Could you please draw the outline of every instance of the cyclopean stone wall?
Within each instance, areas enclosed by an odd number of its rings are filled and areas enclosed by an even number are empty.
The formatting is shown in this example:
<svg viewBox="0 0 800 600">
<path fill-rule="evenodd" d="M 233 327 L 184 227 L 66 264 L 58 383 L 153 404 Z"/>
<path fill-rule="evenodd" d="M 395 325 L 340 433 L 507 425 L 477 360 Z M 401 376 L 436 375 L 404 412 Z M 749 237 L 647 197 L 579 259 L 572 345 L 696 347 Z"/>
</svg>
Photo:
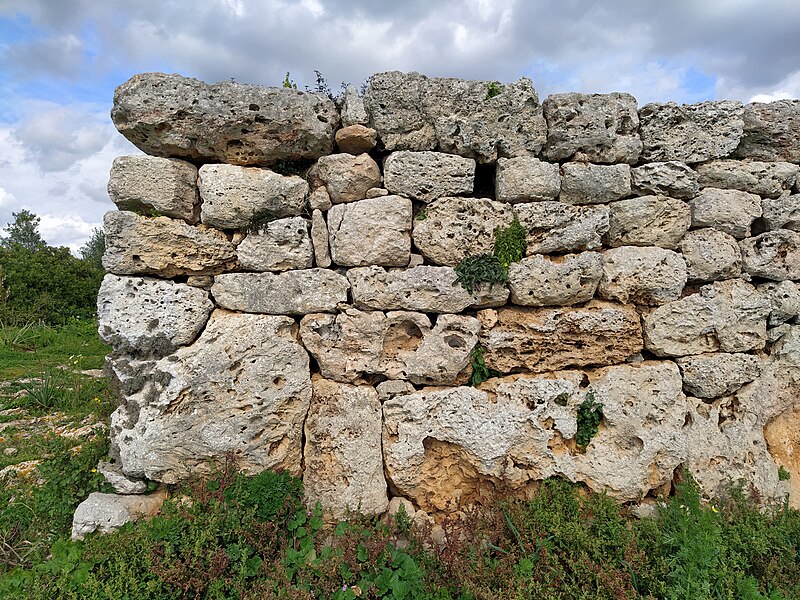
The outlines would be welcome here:
<svg viewBox="0 0 800 600">
<path fill-rule="evenodd" d="M 396 495 L 427 512 L 452 510 L 501 490 L 524 494 L 544 478 L 559 475 L 628 502 L 668 490 L 676 470 L 685 465 L 710 495 L 739 478 L 763 500 L 800 499 L 800 253 L 800 100 L 745 105 L 729 101 L 639 106 L 630 94 L 555 94 L 541 103 L 529 79 L 506 84 L 493 96 L 488 83 L 391 72 L 374 75 L 363 98 L 350 88 L 339 107 L 322 94 L 230 83 L 212 85 L 174 75 L 138 74 L 116 90 L 112 117 L 119 131 L 149 155 L 119 157 L 112 168 L 108 192 L 120 210 L 105 215 L 107 274 L 98 299 L 100 336 L 114 346 L 107 365 L 119 388 L 120 405 L 111 419 L 113 453 L 124 477 L 174 483 L 231 452 L 248 472 L 280 468 L 303 478 L 308 502 L 320 502 L 333 515 L 382 513 Z M 509 281 L 469 292 L 459 284 L 454 268 L 465 257 L 492 251 L 496 228 L 510 225 L 515 215 L 527 232 L 527 255 L 509 268 Z M 589 395 L 604 405 L 604 418 L 585 452 L 576 447 L 577 408 Z M 471 356 L 479 345 L 487 367 L 501 374 L 470 388 Z"/>
</svg>

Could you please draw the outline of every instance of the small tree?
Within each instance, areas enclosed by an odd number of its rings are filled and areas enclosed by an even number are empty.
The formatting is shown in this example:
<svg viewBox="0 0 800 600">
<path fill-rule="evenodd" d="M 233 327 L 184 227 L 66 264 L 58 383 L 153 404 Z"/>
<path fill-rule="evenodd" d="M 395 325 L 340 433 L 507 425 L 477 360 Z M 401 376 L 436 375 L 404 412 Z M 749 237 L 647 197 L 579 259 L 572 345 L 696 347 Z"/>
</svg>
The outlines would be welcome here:
<svg viewBox="0 0 800 600">
<path fill-rule="evenodd" d="M 87 242 L 80 248 L 80 254 L 82 259 L 96 268 L 100 270 L 104 270 L 102 263 L 102 258 L 105 251 L 105 240 L 104 231 L 100 228 L 94 228 L 91 236 Z"/>
<path fill-rule="evenodd" d="M 38 230 L 40 219 L 37 215 L 25 209 L 18 212 L 12 212 L 13 222 L 8 224 L 3 230 L 8 234 L 0 243 L 4 248 L 11 248 L 18 246 L 28 251 L 33 252 L 44 249 L 47 245 Z"/>
</svg>

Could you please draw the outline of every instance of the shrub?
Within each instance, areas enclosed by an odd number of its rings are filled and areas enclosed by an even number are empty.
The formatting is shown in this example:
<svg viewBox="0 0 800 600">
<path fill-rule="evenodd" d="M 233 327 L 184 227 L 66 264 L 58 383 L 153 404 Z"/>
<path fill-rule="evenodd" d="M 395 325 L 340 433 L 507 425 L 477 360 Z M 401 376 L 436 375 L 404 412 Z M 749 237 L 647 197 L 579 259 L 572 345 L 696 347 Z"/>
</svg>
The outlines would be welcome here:
<svg viewBox="0 0 800 600">
<path fill-rule="evenodd" d="M 502 265 L 496 256 L 492 254 L 482 254 L 477 256 L 465 257 L 458 265 L 455 269 L 457 276 L 457 280 L 468 292 L 473 292 L 479 289 L 482 284 L 505 283 L 508 279 L 508 274 L 506 269 Z"/>
</svg>

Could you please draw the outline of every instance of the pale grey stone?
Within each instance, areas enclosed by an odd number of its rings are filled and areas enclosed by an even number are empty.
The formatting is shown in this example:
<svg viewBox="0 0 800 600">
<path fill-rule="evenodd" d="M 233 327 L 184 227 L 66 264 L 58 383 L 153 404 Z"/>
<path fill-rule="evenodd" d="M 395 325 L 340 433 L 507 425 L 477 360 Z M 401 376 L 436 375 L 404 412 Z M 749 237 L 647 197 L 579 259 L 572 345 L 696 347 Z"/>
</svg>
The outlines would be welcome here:
<svg viewBox="0 0 800 600">
<path fill-rule="evenodd" d="M 456 266 L 464 257 L 493 252 L 495 231 L 499 227 L 507 227 L 512 223 L 513 215 L 511 205 L 486 199 L 453 197 L 439 199 L 427 205 L 424 219 L 414 219 L 413 241 L 416 247 L 428 261 L 439 265 Z"/>
<path fill-rule="evenodd" d="M 738 239 L 749 237 L 751 233 L 751 225 L 754 220 L 762 215 L 761 199 L 757 195 L 735 190 L 711 188 L 705 188 L 696 197 L 689 201 L 691 211 L 693 228 L 710 227 L 724 232 Z"/>
<path fill-rule="evenodd" d="M 586 302 L 592 299 L 602 274 L 600 253 L 595 252 L 586 252 L 579 254 L 567 255 L 555 258 L 538 255 L 530 256 L 510 265 L 508 271 L 511 300 L 514 304 L 525 306 L 564 306 Z"/>
<path fill-rule="evenodd" d="M 198 167 L 181 160 L 139 155 L 117 157 L 112 164 L 108 186 L 108 195 L 120 210 L 149 213 L 154 212 L 164 216 L 183 220 L 193 225 L 199 221 L 199 199 L 197 187 Z"/>
<path fill-rule="evenodd" d="M 123 277 L 107 274 L 104 278 L 99 290 L 97 303 L 98 332 L 101 339 L 112 346 L 115 351 L 129 354 L 160 357 L 172 353 L 177 347 L 191 344 L 205 325 L 214 306 L 205 290 L 174 282 L 142 277 Z"/>
<path fill-rule="evenodd" d="M 418 266 L 404 270 L 388 271 L 376 266 L 349 269 L 346 276 L 350 282 L 353 304 L 358 308 L 368 310 L 407 310 L 434 313 L 458 313 L 468 308 L 498 306 L 504 305 L 510 292 L 501 284 L 482 286 L 470 294 L 458 281 L 456 273 L 452 267 Z"/>
<path fill-rule="evenodd" d="M 317 268 L 311 269 L 287 271 L 282 273 L 229 273 L 216 276 L 211 292 L 217 305 L 226 309 L 248 313 L 256 313 L 280 315 L 298 315 L 335 310 L 339 304 L 347 302 L 347 293 L 350 287 L 346 278 L 331 270 Z"/>
<path fill-rule="evenodd" d="M 341 113 L 341 118 L 343 127 L 347 127 L 355 125 L 368 125 L 369 117 L 366 111 L 363 98 L 359 95 L 358 90 L 351 85 L 346 87 L 342 100 Z"/>
<path fill-rule="evenodd" d="M 696 168 L 701 186 L 724 189 L 735 189 L 769 198 L 777 198 L 789 190 L 794 186 L 799 169 L 798 165 L 785 162 L 772 162 L 746 161 L 730 159 L 723 159 L 700 164 Z"/>
<path fill-rule="evenodd" d="M 293 269 L 305 269 L 313 266 L 313 251 L 312 244 L 309 234 L 309 224 L 307 220 L 298 216 L 271 221 L 257 231 L 249 233 L 237 247 L 237 253 L 241 267 L 246 270 L 259 271 L 283 271 Z"/>
<path fill-rule="evenodd" d="M 126 495 L 92 492 L 89 497 L 78 505 L 73 517 L 71 538 L 74 542 L 82 540 L 91 533 L 96 532 L 105 534 L 113 532 L 129 522 L 155 516 L 158 512 L 166 497 L 165 493 L 158 493 L 147 495 Z"/>
<path fill-rule="evenodd" d="M 303 211 L 309 187 L 306 181 L 296 176 L 284 176 L 267 169 L 244 167 L 227 164 L 205 164 L 199 170 L 198 185 L 202 201 L 201 210 L 201 223 L 220 229 L 243 229 L 250 226 L 254 218 L 265 217 L 284 217 L 300 215 Z"/>
<path fill-rule="evenodd" d="M 569 204 L 598 204 L 607 203 L 631 195 L 631 168 L 628 164 L 601 165 L 579 162 L 569 162 L 562 165 L 563 178 L 559 200 Z"/>
<path fill-rule="evenodd" d="M 377 140 L 377 132 L 373 129 L 361 125 L 355 124 L 343 128 L 337 131 L 335 136 L 336 144 L 340 151 L 355 155 L 369 152 L 376 146 Z"/>
<path fill-rule="evenodd" d="M 680 244 L 680 249 L 686 262 L 688 277 L 688 281 L 699 282 L 706 282 L 739 277 L 742 269 L 741 251 L 737 241 L 734 237 L 712 228 L 705 228 L 687 232 Z"/>
<path fill-rule="evenodd" d="M 609 230 L 609 208 L 603 205 L 593 206 L 574 206 L 558 202 L 536 202 L 530 203 L 516 204 L 513 209 L 527 233 L 527 254 L 543 254 L 591 250 L 601 247 L 603 235 Z"/>
<path fill-rule="evenodd" d="M 800 314 L 800 288 L 796 283 L 789 281 L 782 281 L 778 282 L 768 282 L 757 286 L 758 292 L 763 296 L 768 299 L 771 305 L 771 310 L 769 318 L 769 325 L 773 327 L 784 323 Z"/>
<path fill-rule="evenodd" d="M 744 271 L 753 276 L 778 281 L 800 279 L 800 233 L 783 229 L 763 233 L 758 236 L 740 241 Z"/>
<path fill-rule="evenodd" d="M 236 251 L 223 232 L 202 226 L 191 226 L 184 222 L 163 217 L 149 218 L 124 211 L 110 211 L 104 216 L 105 250 L 103 265 L 108 272 L 120 275 L 131 274 L 149 274 L 167 278 L 182 275 L 205 275 L 218 273 L 233 268 L 236 264 Z"/>
<path fill-rule="evenodd" d="M 495 182 L 496 197 L 498 201 L 512 203 L 548 200 L 553 200 L 559 195 L 561 184 L 561 177 L 558 164 L 554 164 L 541 161 L 533 157 L 518 157 L 509 159 L 500 158 L 497 163 Z"/>
<path fill-rule="evenodd" d="M 374 187 L 366 191 L 366 198 L 369 199 L 381 197 L 391 195 L 387 189 Z"/>
<path fill-rule="evenodd" d="M 638 166 L 631 169 L 632 188 L 634 192 L 643 195 L 662 195 L 682 199 L 689 199 L 696 195 L 700 188 L 697 173 L 681 161 L 667 161 L 665 162 L 653 162 Z"/>
<path fill-rule="evenodd" d="M 307 93 L 281 88 L 269 88 L 232 82 L 210 84 L 175 74 L 143 73 L 134 76 L 115 90 L 111 117 L 118 130 L 137 147 L 151 155 L 183 158 L 198 162 L 222 162 L 240 165 L 268 165 L 280 160 L 314 159 L 332 152 L 335 131 L 339 123 L 338 111 L 332 101 L 323 94 Z"/>
<path fill-rule="evenodd" d="M 761 361 L 757 356 L 739 353 L 709 353 L 675 359 L 681 370 L 684 390 L 687 394 L 700 398 L 710 399 L 729 395 L 735 392 L 745 384 L 752 381 L 762 374 Z"/>
<path fill-rule="evenodd" d="M 379 165 L 366 153 L 356 156 L 346 153 L 340 153 L 321 157 L 309 171 L 308 176 L 313 188 L 325 187 L 333 204 L 361 200 L 365 198 L 367 190 L 380 184 L 381 177 Z"/>
<path fill-rule="evenodd" d="M 686 264 L 681 254 L 658 247 L 644 247 L 624 246 L 608 250 L 602 254 L 602 277 L 597 291 L 600 297 L 625 303 L 656 305 L 679 299 L 687 280 Z"/>
<path fill-rule="evenodd" d="M 309 196 L 309 207 L 313 210 L 327 211 L 331 208 L 332 204 L 329 193 L 323 185 L 313 190 L 313 191 Z"/>
<path fill-rule="evenodd" d="M 97 466 L 97 470 L 105 479 L 108 484 L 114 489 L 115 493 L 127 495 L 134 494 L 144 494 L 147 490 L 147 485 L 144 481 L 129 478 L 125 476 L 118 464 L 113 464 L 109 462 L 100 461 Z"/>
<path fill-rule="evenodd" d="M 421 343 L 414 353 L 410 355 L 404 360 L 406 378 L 415 384 L 422 385 L 453 385 L 465 383 L 471 371 L 473 351 L 477 345 L 481 324 L 475 317 L 450 314 L 442 314 L 437 317 L 435 325 L 428 335 L 424 335 Z M 384 337 L 384 352 L 387 352 L 387 342 L 393 342 L 393 333 Z"/>
<path fill-rule="evenodd" d="M 464 194 L 470 194 L 473 190 L 476 164 L 474 160 L 467 158 L 434 152 L 420 152 L 398 151 L 389 155 L 384 162 L 384 185 L 389 192 L 414 199 L 426 202 L 442 197 Z"/>
<path fill-rule="evenodd" d="M 603 239 L 606 244 L 612 247 L 628 245 L 641 246 L 657 246 L 668 249 L 676 249 L 691 224 L 691 212 L 689 207 L 684 201 L 662 196 L 645 196 L 618 201 L 609 205 L 609 228 Z"/>
<path fill-rule="evenodd" d="M 624 93 L 596 94 L 563 93 L 550 95 L 543 103 L 544 115 L 548 125 L 545 155 L 549 160 L 559 161 L 568 160 L 586 161 L 598 163 L 636 163 L 642 150 L 642 143 L 638 133 L 639 121 L 636 98 Z"/>
<path fill-rule="evenodd" d="M 770 311 L 770 303 L 759 294 L 753 286 L 741 280 L 736 279 L 722 282 L 716 282 L 702 287 L 699 292 L 658 307 L 644 317 L 645 348 L 658 356 L 684 356 L 718 351 L 727 352 L 746 352 L 763 348 L 766 341 L 766 324 Z"/>
<path fill-rule="evenodd" d="M 410 256 L 409 262 L 407 266 L 410 269 L 415 267 L 424 265 L 424 257 L 420 254 L 412 253 Z"/>
<path fill-rule="evenodd" d="M 415 392 L 415 389 L 413 385 L 407 381 L 401 380 L 387 380 L 377 384 L 376 389 L 379 400 L 383 402 L 397 395 L 403 395 Z M 389 510 L 391 511 L 391 500 Z"/>
<path fill-rule="evenodd" d="M 761 201 L 763 222 L 767 230 L 774 230 L 782 228 L 796 231 L 800 230 L 800 194 L 793 195 L 784 195 L 774 199 L 766 198 Z"/>
<path fill-rule="evenodd" d="M 329 235 L 325 218 L 320 210 L 315 209 L 312 214 L 311 238 L 316 266 L 322 268 L 328 268 L 331 264 L 331 260 L 329 242 Z"/>
<path fill-rule="evenodd" d="M 744 107 L 740 101 L 710 101 L 680 106 L 673 102 L 647 104 L 639 111 L 640 125 L 640 133 L 643 144 L 642 158 L 647 161 L 665 161 L 676 160 L 688 163 L 695 163 L 731 155 L 737 147 L 742 136 L 744 124 Z"/>
<path fill-rule="evenodd" d="M 411 246 L 412 212 L 412 203 L 408 198 L 392 195 L 383 197 L 336 205 L 328 211 L 327 222 L 332 262 L 340 266 L 365 266 L 369 265 L 392 266 L 404 266 L 408 264 Z"/>
<path fill-rule="evenodd" d="M 741 142 L 736 151 L 738 157 L 769 161 L 786 161 L 796 163 L 800 162 L 800 100 L 791 100 L 787 99 L 766 103 L 753 103 L 746 105 L 744 113 L 744 131 Z"/>
</svg>

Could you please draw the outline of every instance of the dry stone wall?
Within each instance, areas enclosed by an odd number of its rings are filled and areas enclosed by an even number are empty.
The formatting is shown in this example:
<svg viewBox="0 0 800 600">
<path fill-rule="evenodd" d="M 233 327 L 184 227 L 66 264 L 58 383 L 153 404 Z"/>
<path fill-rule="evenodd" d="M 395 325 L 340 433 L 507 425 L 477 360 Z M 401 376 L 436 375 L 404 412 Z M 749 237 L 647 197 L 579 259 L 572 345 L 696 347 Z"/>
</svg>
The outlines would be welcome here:
<svg viewBox="0 0 800 600">
<path fill-rule="evenodd" d="M 528 78 L 496 88 L 488 83 L 393 72 L 374 75 L 364 97 L 349 89 L 338 107 L 322 94 L 228 83 L 212 85 L 175 75 L 139 74 L 117 89 L 112 117 L 120 132 L 149 155 L 116 159 L 108 191 L 120 210 L 105 215 L 107 275 L 98 299 L 101 336 L 115 348 L 107 363 L 122 400 L 112 419 L 113 452 L 124 477 L 171 483 L 207 467 L 208 461 L 232 452 L 246 470 L 283 469 L 303 478 L 308 502 L 320 502 L 331 515 L 382 513 L 396 495 L 429 512 L 453 510 L 501 491 L 525 494 L 544 478 L 558 475 L 629 502 L 668 490 L 676 469 L 686 466 L 710 495 L 740 478 L 764 500 L 781 500 L 800 479 L 800 188 L 800 100 L 745 105 L 730 101 L 639 106 L 630 94 L 555 94 L 541 102 Z M 465 290 L 454 269 L 464 258 L 492 251 L 498 228 L 509 226 L 516 217 L 526 231 L 526 255 L 508 268 L 508 281 Z M 577 444 L 578 409 L 589 397 L 604 406 L 598 432 L 584 449 Z M 475 388 L 468 383 L 479 354 L 494 377 Z"/>
</svg>

